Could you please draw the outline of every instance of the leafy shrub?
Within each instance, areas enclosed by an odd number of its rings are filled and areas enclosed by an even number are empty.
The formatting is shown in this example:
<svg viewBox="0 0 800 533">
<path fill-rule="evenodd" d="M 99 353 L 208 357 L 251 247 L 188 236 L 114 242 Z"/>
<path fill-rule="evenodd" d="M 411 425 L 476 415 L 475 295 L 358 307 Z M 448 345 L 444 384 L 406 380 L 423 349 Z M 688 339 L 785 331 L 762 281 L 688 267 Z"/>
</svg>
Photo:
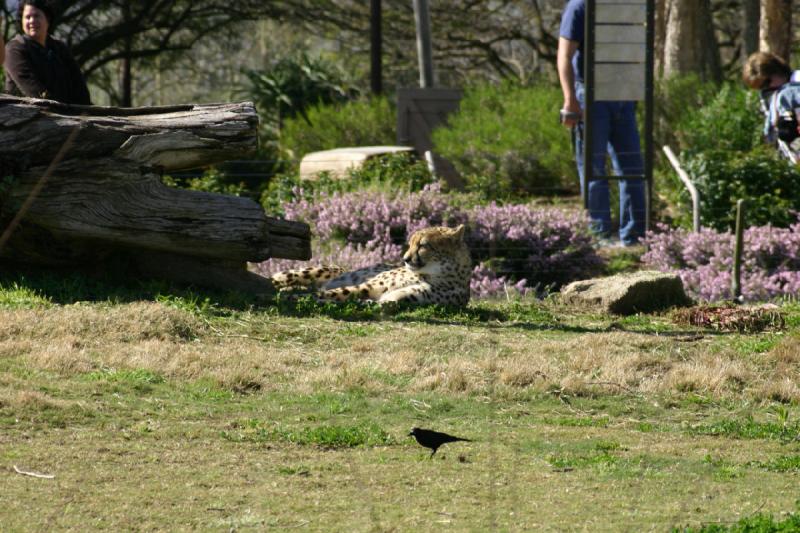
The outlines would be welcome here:
<svg viewBox="0 0 800 533">
<path fill-rule="evenodd" d="M 649 232 L 644 239 L 648 249 L 642 258 L 644 264 L 662 271 L 678 273 L 688 293 L 695 298 L 707 301 L 720 301 L 731 297 L 731 276 L 733 261 L 734 236 L 729 232 L 721 233 L 707 228 L 696 234 L 683 229 L 670 229 L 662 225 L 659 233 Z M 753 227 L 744 232 L 744 245 L 742 261 L 742 295 L 745 301 L 762 301 L 784 296 L 795 296 L 800 293 L 800 221 L 787 228 L 776 228 L 771 226 Z"/>
<path fill-rule="evenodd" d="M 549 86 L 522 87 L 509 82 L 498 85 L 480 85 L 467 90 L 461 102 L 459 111 L 449 117 L 447 126 L 436 129 L 433 134 L 436 151 L 453 163 L 466 180 L 469 189 L 484 194 L 490 199 L 497 199 L 547 194 L 565 189 L 577 190 L 576 170 L 569 135 L 558 122 L 556 115 L 562 104 L 562 96 L 557 88 Z"/>
<path fill-rule="evenodd" d="M 282 163 L 273 159 L 254 159 L 252 160 L 226 162 L 203 170 L 193 170 L 164 175 L 161 180 L 169 186 L 215 193 L 249 197 L 257 201 L 272 181 L 273 177 L 282 167 Z"/>
<path fill-rule="evenodd" d="M 747 225 L 760 225 L 771 224 L 785 228 L 795 220 L 794 212 L 800 209 L 800 170 L 787 161 L 780 158 L 773 149 L 765 147 L 746 153 L 741 153 L 731 150 L 710 150 L 690 157 L 685 166 L 699 192 L 701 203 L 701 221 L 703 225 L 722 230 L 735 228 L 735 206 L 738 199 L 747 199 L 746 219 Z M 678 198 L 685 214 L 691 212 L 688 192 Z"/>
<path fill-rule="evenodd" d="M 162 177 L 163 182 L 168 185 L 174 187 L 178 187 L 193 190 L 241 196 L 246 193 L 247 188 L 243 182 L 237 180 L 235 176 L 231 176 L 222 172 L 217 167 L 212 167 L 200 173 L 181 173 L 173 175 L 166 175 Z"/>
<path fill-rule="evenodd" d="M 725 84 L 707 105 L 697 108 L 695 112 L 686 114 L 677 125 L 682 149 L 687 157 L 712 150 L 749 151 L 759 146 L 762 142 L 761 135 L 764 119 L 759 107 L 758 96 L 754 91 L 749 91 L 738 84 Z"/>
<path fill-rule="evenodd" d="M 301 180 L 297 171 L 276 176 L 269 184 L 261 198 L 261 202 L 268 213 L 284 217 L 284 207 L 300 197 L 310 202 L 319 195 L 329 195 L 367 189 L 372 190 L 416 192 L 421 190 L 427 185 L 432 184 L 435 180 L 429 171 L 426 163 L 407 153 L 396 153 L 368 159 L 361 168 L 349 170 L 345 179 L 333 178 L 324 172 L 312 180 Z"/>
<path fill-rule="evenodd" d="M 773 148 L 762 144 L 763 116 L 759 108 L 758 95 L 735 84 L 727 84 L 713 92 L 710 85 L 692 77 L 670 80 L 663 85 L 662 90 L 670 95 L 660 107 L 663 119 L 669 120 L 670 130 L 662 128 L 660 135 L 678 141 L 683 164 L 698 189 L 701 200 L 701 223 L 719 230 L 734 227 L 736 201 L 743 198 L 749 201 L 747 224 L 761 225 L 769 223 L 785 227 L 794 220 L 791 210 L 800 208 L 800 188 L 797 184 L 798 171 L 779 158 Z M 677 222 L 688 228 L 691 223 L 691 207 L 689 195 L 678 178 L 669 170 L 670 179 L 660 184 L 666 186 L 664 196 L 674 203 Z"/>
<path fill-rule="evenodd" d="M 374 97 L 367 99 L 360 99 L 334 105 L 319 104 L 308 107 L 305 118 L 296 117 L 286 121 L 280 135 L 280 146 L 291 158 L 298 160 L 308 153 L 342 147 L 396 144 L 396 111 L 385 97 Z"/>
<path fill-rule="evenodd" d="M 440 225 L 453 226 L 465 222 L 469 228 L 467 241 L 477 265 L 470 285 L 476 298 L 503 294 L 507 286 L 520 293 L 536 288 L 540 289 L 569 281 L 595 269 L 600 263 L 587 232 L 587 222 L 581 211 L 568 212 L 555 208 L 543 208 L 530 205 L 466 207 L 469 201 L 458 195 L 443 193 L 439 184 L 432 184 L 417 192 L 359 191 L 347 193 L 318 194 L 311 198 L 300 195 L 284 207 L 286 218 L 308 222 L 314 229 L 319 240 L 311 264 L 336 264 L 349 270 L 384 262 L 395 262 L 400 259 L 406 241 L 411 234 L 421 228 Z M 271 260 L 256 266 L 258 271 L 267 276 L 281 270 L 310 264 L 278 260 Z"/>
<path fill-rule="evenodd" d="M 685 144 L 687 140 L 683 132 L 686 128 L 685 124 L 702 108 L 712 102 L 719 92 L 719 86 L 714 83 L 700 79 L 697 75 L 691 74 L 671 77 L 659 80 L 656 86 L 656 94 L 654 100 L 655 111 L 654 136 L 656 146 L 669 145 L 677 151 L 687 148 Z M 639 125 L 644 125 L 644 117 L 640 116 L 638 121 Z M 644 111 L 644 106 L 639 106 L 638 111 L 641 116 Z"/>
<path fill-rule="evenodd" d="M 346 100 L 353 95 L 353 90 L 346 81 L 346 75 L 330 62 L 320 57 L 312 57 L 302 51 L 294 57 L 283 58 L 266 70 L 244 70 L 249 84 L 241 90 L 254 100 L 261 116 L 261 123 L 271 129 L 280 130 L 284 120 L 299 116 L 307 119 L 306 110 L 313 105 L 329 103 Z"/>
</svg>

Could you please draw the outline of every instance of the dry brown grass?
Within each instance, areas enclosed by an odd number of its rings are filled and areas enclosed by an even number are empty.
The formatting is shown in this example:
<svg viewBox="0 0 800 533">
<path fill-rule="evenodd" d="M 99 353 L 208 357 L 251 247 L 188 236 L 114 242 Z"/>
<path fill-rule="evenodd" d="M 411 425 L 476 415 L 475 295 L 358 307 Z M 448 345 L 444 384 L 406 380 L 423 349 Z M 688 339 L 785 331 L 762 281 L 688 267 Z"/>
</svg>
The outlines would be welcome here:
<svg viewBox="0 0 800 533">
<path fill-rule="evenodd" d="M 46 394 L 41 392 L 29 390 L 0 390 L 0 408 L 7 407 L 11 408 L 12 410 L 31 411 L 35 412 L 52 409 L 64 409 L 80 405 L 76 402 L 67 401 L 53 398 Z"/>
<path fill-rule="evenodd" d="M 449 325 L 393 320 L 364 322 L 240 312 L 217 320 L 153 302 L 119 305 L 57 305 L 45 310 L 0 311 L 0 418 L 0 493 L 5 496 L 0 521 L 8 530 L 178 530 L 191 529 L 414 530 L 441 523 L 453 531 L 659 530 L 795 509 L 791 488 L 795 472 L 773 472 L 753 465 L 796 453 L 791 445 L 777 439 L 696 433 L 692 430 L 719 420 L 755 424 L 775 421 L 782 411 L 788 428 L 796 428 L 797 406 L 785 406 L 785 412 L 751 400 L 797 401 L 800 363 L 797 334 L 636 333 L 633 320 L 610 329 L 607 317 L 578 317 L 566 327 L 501 322 Z M 303 431 L 374 423 L 391 437 L 389 444 L 334 449 L 284 440 L 269 430 Z M 416 424 L 448 430 L 473 440 L 441 451 L 433 461 L 405 433 Z M 148 372 L 123 373 L 112 370 L 144 370 L 166 377 L 168 381 L 135 381 Z M 16 473 L 11 467 L 57 476 L 45 481 Z M 267 391 L 253 394 L 229 394 L 205 383 L 207 379 L 233 391 Z M 706 402 L 687 391 L 733 401 Z"/>
<path fill-rule="evenodd" d="M 511 327 L 490 328 L 385 322 L 366 324 L 367 332 L 351 333 L 349 324 L 326 318 L 302 319 L 257 315 L 212 324 L 185 311 L 156 303 L 135 303 L 115 306 L 73 305 L 41 310 L 0 311 L 0 358 L 23 355 L 32 366 L 66 376 L 106 369 L 142 369 L 175 379 L 211 378 L 222 386 L 238 391 L 289 386 L 304 392 L 322 387 L 338 389 L 361 387 L 371 391 L 392 390 L 474 392 L 491 391 L 510 394 L 527 389 L 538 391 L 557 390 L 567 394 L 693 392 L 719 396 L 742 394 L 755 398 L 792 400 L 798 398 L 798 338 L 788 337 L 769 353 L 744 356 L 730 345 L 730 336 L 719 335 L 678 343 L 673 337 L 618 331 L 577 333 L 528 330 Z"/>
</svg>

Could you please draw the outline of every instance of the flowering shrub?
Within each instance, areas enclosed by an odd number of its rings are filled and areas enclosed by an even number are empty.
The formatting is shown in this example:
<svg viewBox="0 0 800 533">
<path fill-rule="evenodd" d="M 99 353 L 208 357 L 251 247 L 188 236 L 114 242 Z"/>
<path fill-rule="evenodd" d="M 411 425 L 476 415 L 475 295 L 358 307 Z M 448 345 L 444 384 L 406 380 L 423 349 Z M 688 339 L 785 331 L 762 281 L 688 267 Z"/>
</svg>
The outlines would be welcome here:
<svg viewBox="0 0 800 533">
<path fill-rule="evenodd" d="M 266 276 L 283 269 L 322 264 L 335 264 L 349 270 L 384 262 L 399 262 L 408 237 L 416 231 L 426 227 L 443 225 L 452 227 L 464 223 L 469 229 L 466 239 L 476 264 L 471 285 L 475 298 L 502 295 L 509 289 L 523 295 L 532 288 L 540 290 L 567 282 L 597 269 L 602 263 L 592 247 L 583 212 L 523 205 L 500 206 L 493 204 L 469 208 L 460 206 L 458 195 L 443 193 L 439 184 L 432 184 L 417 192 L 390 193 L 375 191 L 362 191 L 316 195 L 312 200 L 299 193 L 293 202 L 283 206 L 287 218 L 307 222 L 313 227 L 319 240 L 312 261 L 302 263 L 280 260 L 271 260 L 257 265 L 257 271 Z"/>
<path fill-rule="evenodd" d="M 499 205 L 492 203 L 487 206 L 477 207 L 470 212 L 471 232 L 469 236 L 469 244 L 474 258 L 488 263 L 498 276 L 511 279 L 519 279 L 522 274 L 530 276 L 529 283 L 541 286 L 557 286 L 598 270 L 603 263 L 594 251 L 583 212 L 549 208 L 533 208 L 529 205 Z"/>
<path fill-rule="evenodd" d="M 341 239 L 352 244 L 387 243 L 404 244 L 408 235 L 424 227 L 441 225 L 454 226 L 466 221 L 465 213 L 450 205 L 450 197 L 442 192 L 439 183 L 425 186 L 420 192 L 392 195 L 377 191 L 358 191 L 351 193 L 336 193 L 327 197 L 323 195 L 310 200 L 301 199 L 285 207 L 286 217 L 293 220 L 302 220 L 312 225 L 321 240 Z"/>
<path fill-rule="evenodd" d="M 731 274 L 733 265 L 734 235 L 729 232 L 719 232 L 707 228 L 698 233 L 693 233 L 683 229 L 671 229 L 661 225 L 658 233 L 650 232 L 645 239 L 649 249 L 642 259 L 645 264 L 662 271 L 675 272 L 680 276 L 688 293 L 699 300 L 718 301 L 731 297 Z M 742 264 L 742 296 L 745 301 L 762 301 L 786 295 L 800 295 L 800 221 L 785 228 L 777 228 L 770 226 L 752 227 L 744 232 Z"/>
</svg>

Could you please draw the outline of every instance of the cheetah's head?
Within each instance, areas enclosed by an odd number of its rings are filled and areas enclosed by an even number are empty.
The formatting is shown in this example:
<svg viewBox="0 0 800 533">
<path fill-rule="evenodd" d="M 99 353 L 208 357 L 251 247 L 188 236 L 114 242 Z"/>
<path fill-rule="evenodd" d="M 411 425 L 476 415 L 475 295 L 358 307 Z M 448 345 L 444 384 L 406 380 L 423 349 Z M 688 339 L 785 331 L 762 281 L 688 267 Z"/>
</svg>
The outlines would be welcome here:
<svg viewBox="0 0 800 533">
<path fill-rule="evenodd" d="M 465 231 L 464 225 L 460 225 L 456 228 L 438 227 L 426 228 L 415 232 L 409 240 L 409 247 L 403 258 L 407 267 L 418 273 L 433 275 L 441 274 L 444 263 L 452 262 L 469 264 L 469 253 L 463 238 Z"/>
</svg>

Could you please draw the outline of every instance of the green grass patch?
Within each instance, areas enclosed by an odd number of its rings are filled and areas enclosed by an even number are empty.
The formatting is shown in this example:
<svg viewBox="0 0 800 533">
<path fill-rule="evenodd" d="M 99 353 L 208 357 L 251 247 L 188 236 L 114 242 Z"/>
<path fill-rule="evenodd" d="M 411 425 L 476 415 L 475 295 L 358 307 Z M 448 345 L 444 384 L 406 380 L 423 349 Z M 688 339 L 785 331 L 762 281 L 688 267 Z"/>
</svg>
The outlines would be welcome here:
<svg viewBox="0 0 800 533">
<path fill-rule="evenodd" d="M 308 466 L 302 465 L 295 465 L 293 466 L 280 466 L 277 470 L 279 474 L 286 476 L 308 476 L 311 470 Z"/>
<path fill-rule="evenodd" d="M 544 424 L 567 427 L 607 427 L 609 423 L 609 417 L 573 417 L 567 416 L 565 417 L 547 417 L 542 420 Z"/>
<path fill-rule="evenodd" d="M 748 466 L 758 468 L 773 472 L 800 472 L 800 455 L 789 455 L 785 456 L 781 456 L 765 461 L 752 461 L 746 464 Z"/>
<path fill-rule="evenodd" d="M 85 374 L 85 379 L 92 381 L 100 381 L 117 382 L 135 384 L 157 384 L 164 383 L 165 379 L 161 374 L 144 369 L 121 369 L 105 368 L 100 370 Z"/>
<path fill-rule="evenodd" d="M 15 309 L 46 308 L 52 306 L 52 301 L 47 296 L 43 295 L 35 289 L 14 281 L 7 284 L 0 283 L 0 308 Z"/>
<path fill-rule="evenodd" d="M 660 333 L 669 331 L 675 328 L 666 319 L 657 315 L 638 313 L 637 314 L 619 318 L 612 323 L 612 327 L 623 329 L 627 331 L 634 331 L 654 333 Z"/>
<path fill-rule="evenodd" d="M 730 480 L 738 478 L 744 475 L 742 467 L 738 465 L 717 457 L 714 457 L 708 454 L 704 457 L 703 462 L 711 467 L 715 479 L 723 480 Z"/>
<path fill-rule="evenodd" d="M 375 424 L 362 424 L 347 426 L 327 425 L 305 428 L 293 428 L 277 427 L 259 420 L 251 419 L 236 424 L 234 430 L 222 432 L 222 438 L 234 442 L 253 442 L 258 443 L 279 441 L 291 443 L 303 446 L 317 446 L 323 448 L 349 448 L 363 446 L 385 446 L 397 443 L 395 439 Z"/>
<path fill-rule="evenodd" d="M 233 392 L 220 386 L 211 379 L 206 378 L 197 380 L 184 385 L 184 390 L 188 395 L 191 400 L 218 402 L 231 400 L 235 396 Z"/>
<path fill-rule="evenodd" d="M 760 354 L 770 352 L 780 341 L 784 337 L 772 334 L 767 334 L 762 336 L 742 337 L 737 338 L 732 342 L 732 346 L 743 356 L 751 356 L 754 354 Z"/>
<path fill-rule="evenodd" d="M 672 533 L 791 533 L 800 531 L 800 514 L 795 513 L 791 513 L 783 519 L 777 519 L 771 515 L 760 513 L 753 516 L 743 518 L 732 524 L 707 524 L 697 527 L 680 527 L 671 529 Z"/>
<path fill-rule="evenodd" d="M 619 462 L 620 458 L 616 452 L 621 450 L 620 444 L 612 441 L 600 441 L 593 444 L 590 449 L 583 452 L 573 452 L 562 454 L 552 454 L 547 457 L 547 461 L 556 469 L 560 470 L 584 468 L 607 468 Z"/>
<path fill-rule="evenodd" d="M 699 425 L 689 428 L 689 433 L 696 435 L 703 435 L 722 436 L 737 439 L 762 439 L 790 441 L 800 436 L 800 423 L 784 421 L 772 422 L 759 422 L 749 417 L 743 420 L 735 419 L 726 419 Z"/>
<path fill-rule="evenodd" d="M 641 256 L 643 251 L 639 246 L 630 250 L 624 248 L 614 249 L 613 253 L 608 253 L 606 257 L 605 270 L 605 275 L 613 275 L 623 273 L 633 272 L 641 268 Z"/>
</svg>

